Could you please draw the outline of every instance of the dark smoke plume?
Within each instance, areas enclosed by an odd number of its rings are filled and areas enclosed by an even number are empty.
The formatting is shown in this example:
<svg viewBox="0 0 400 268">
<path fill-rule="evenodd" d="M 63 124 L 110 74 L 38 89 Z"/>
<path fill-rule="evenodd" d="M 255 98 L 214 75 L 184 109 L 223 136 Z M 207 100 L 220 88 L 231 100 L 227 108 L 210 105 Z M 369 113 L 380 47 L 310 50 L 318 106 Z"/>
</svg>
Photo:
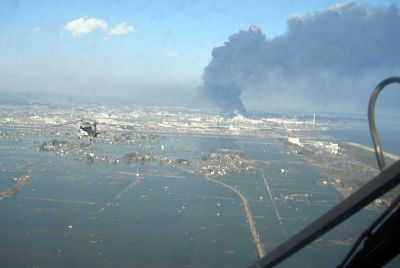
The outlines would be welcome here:
<svg viewBox="0 0 400 268">
<path fill-rule="evenodd" d="M 260 110 L 329 111 L 345 110 L 351 112 L 358 111 L 365 106 L 372 88 L 382 79 L 400 72 L 400 10 L 397 5 L 383 8 L 371 8 L 353 3 L 347 3 L 332 7 L 326 10 L 304 16 L 300 15 L 293 16 L 288 20 L 287 31 L 282 35 L 268 40 L 259 28 L 252 26 L 246 31 L 241 31 L 231 36 L 224 46 L 214 48 L 212 52 L 212 60 L 204 70 L 203 79 L 202 94 L 227 113 L 237 112 L 246 113 L 242 98 L 249 107 Z"/>
</svg>

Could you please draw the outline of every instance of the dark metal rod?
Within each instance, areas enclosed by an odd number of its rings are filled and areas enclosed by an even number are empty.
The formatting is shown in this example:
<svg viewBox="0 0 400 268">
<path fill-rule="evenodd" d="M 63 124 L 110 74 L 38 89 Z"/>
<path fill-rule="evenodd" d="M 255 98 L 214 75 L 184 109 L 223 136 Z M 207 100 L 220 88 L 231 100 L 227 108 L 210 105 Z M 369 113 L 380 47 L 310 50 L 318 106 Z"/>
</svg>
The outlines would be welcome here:
<svg viewBox="0 0 400 268">
<path fill-rule="evenodd" d="M 400 183 L 400 161 L 398 161 L 383 171 L 373 179 L 343 201 L 288 240 L 276 248 L 268 254 L 250 266 L 251 267 L 272 267 L 278 264 L 288 257 L 292 255 L 302 248 L 327 232 L 351 216 L 388 191 L 396 186 Z"/>
<path fill-rule="evenodd" d="M 338 268 L 345 267 L 345 266 L 356 250 L 359 246 L 362 241 L 368 237 L 371 236 L 376 227 L 384 222 L 384 220 L 388 218 L 388 215 L 392 215 L 391 214 L 398 206 L 400 202 L 400 194 L 385 211 L 372 223 L 368 229 L 363 232 L 353 245 L 349 252 L 338 266 Z"/>
<path fill-rule="evenodd" d="M 377 159 L 378 165 L 381 171 L 385 168 L 385 161 L 382 147 L 379 135 L 378 134 L 375 121 L 375 114 L 374 116 L 375 106 L 376 100 L 379 94 L 383 89 L 383 88 L 392 83 L 400 83 L 400 77 L 391 77 L 389 78 L 384 80 L 376 86 L 370 97 L 368 108 L 368 117 L 370 130 L 375 150 L 376 157 Z"/>
</svg>

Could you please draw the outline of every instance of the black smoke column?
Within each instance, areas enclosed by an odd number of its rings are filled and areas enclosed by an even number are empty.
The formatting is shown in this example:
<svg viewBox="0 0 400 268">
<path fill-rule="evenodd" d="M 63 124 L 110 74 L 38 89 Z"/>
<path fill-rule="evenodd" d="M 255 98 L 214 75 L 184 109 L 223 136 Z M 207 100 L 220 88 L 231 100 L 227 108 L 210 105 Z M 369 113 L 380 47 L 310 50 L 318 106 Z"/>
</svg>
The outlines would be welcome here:
<svg viewBox="0 0 400 268">
<path fill-rule="evenodd" d="M 253 65 L 258 61 L 263 60 L 259 58 L 260 52 L 264 49 L 266 40 L 259 28 L 252 26 L 246 31 L 242 31 L 229 37 L 229 41 L 224 44 L 224 46 L 214 48 L 212 52 L 212 60 L 204 70 L 203 79 L 203 86 L 201 89 L 202 94 L 220 108 L 226 114 L 231 115 L 238 113 L 246 116 L 246 110 L 241 99 L 241 95 L 244 88 L 243 85 L 248 82 L 257 75 L 258 65 Z"/>
</svg>

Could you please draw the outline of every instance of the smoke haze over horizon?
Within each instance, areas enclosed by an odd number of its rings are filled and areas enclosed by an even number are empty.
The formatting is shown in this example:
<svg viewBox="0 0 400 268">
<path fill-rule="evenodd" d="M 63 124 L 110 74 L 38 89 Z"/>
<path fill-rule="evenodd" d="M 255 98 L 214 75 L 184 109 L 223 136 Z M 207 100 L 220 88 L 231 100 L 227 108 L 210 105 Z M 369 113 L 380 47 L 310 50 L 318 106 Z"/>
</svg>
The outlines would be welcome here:
<svg viewBox="0 0 400 268">
<path fill-rule="evenodd" d="M 400 73 L 400 37 L 399 0 L 358 0 L 353 3 L 340 3 L 336 0 L 304 1 L 283 0 L 279 1 L 237 0 L 203 1 L 180 0 L 167 2 L 161 0 L 147 1 L 143 0 L 111 2 L 107 0 L 89 1 L 76 0 L 34 1 L 4 0 L 1 8 L 0 39 L 0 92 L 26 92 L 30 94 L 61 94 L 72 98 L 112 100 L 141 105 L 174 106 L 220 111 L 224 114 L 255 112 L 268 113 L 365 113 L 370 93 L 376 84 L 386 78 Z M 400 90 L 383 91 L 377 107 L 388 113 L 398 112 L 397 108 L 400 97 Z"/>
<path fill-rule="evenodd" d="M 398 74 L 400 70 L 400 30 L 400 8 L 394 5 L 387 7 L 370 7 L 354 3 L 337 4 L 328 9 L 306 15 L 294 15 L 288 20 L 286 33 L 268 40 L 259 27 L 252 26 L 247 30 L 242 30 L 230 36 L 228 40 L 223 46 L 214 48 L 212 52 L 212 60 L 204 70 L 203 77 L 203 84 L 199 91 L 202 95 L 220 108 L 225 113 L 239 112 L 245 114 L 247 109 L 274 111 L 338 111 L 355 112 L 364 111 L 373 88 L 383 79 Z M 383 109 L 393 109 L 400 98 L 397 90 L 389 90 L 385 93 Z"/>
</svg>

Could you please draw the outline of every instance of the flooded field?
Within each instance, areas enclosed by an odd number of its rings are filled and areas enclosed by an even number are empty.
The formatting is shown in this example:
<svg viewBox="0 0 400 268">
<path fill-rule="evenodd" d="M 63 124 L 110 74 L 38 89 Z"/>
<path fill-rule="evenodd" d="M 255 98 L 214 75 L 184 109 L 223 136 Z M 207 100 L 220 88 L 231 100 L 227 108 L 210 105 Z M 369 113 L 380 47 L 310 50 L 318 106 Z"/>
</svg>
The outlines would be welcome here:
<svg viewBox="0 0 400 268">
<path fill-rule="evenodd" d="M 2 266 L 9 267 L 244 267 L 257 260 L 260 256 L 248 216 L 238 192 L 246 199 L 259 240 L 266 253 L 343 199 L 332 185 L 323 185 L 325 178 L 295 155 L 287 153 L 279 141 L 245 138 L 233 138 L 206 136 L 188 136 L 166 135 L 156 142 L 135 144 L 107 144 L 97 140 L 93 141 L 87 149 L 94 156 L 105 157 L 121 161 L 92 161 L 67 153 L 62 155 L 39 151 L 38 141 L 44 141 L 43 137 L 23 137 L 19 139 L 4 137 L 0 140 L 0 191 L 3 193 L 13 187 L 25 176 L 31 177 L 14 195 L 2 195 L 0 202 L 0 255 Z M 380 211 L 376 210 L 363 212 L 309 246 L 281 267 L 320 265 L 327 262 L 334 264 L 345 254 L 358 235 Z M 249 174 L 234 173 L 212 178 L 196 172 L 197 163 L 216 149 L 234 152 L 255 164 L 256 172 Z M 152 161 L 145 162 L 123 161 L 125 155 L 132 152 L 157 156 L 157 159 L 185 159 L 185 165 L 180 166 Z M 66 142 L 80 144 L 81 140 L 71 138 Z"/>
</svg>

